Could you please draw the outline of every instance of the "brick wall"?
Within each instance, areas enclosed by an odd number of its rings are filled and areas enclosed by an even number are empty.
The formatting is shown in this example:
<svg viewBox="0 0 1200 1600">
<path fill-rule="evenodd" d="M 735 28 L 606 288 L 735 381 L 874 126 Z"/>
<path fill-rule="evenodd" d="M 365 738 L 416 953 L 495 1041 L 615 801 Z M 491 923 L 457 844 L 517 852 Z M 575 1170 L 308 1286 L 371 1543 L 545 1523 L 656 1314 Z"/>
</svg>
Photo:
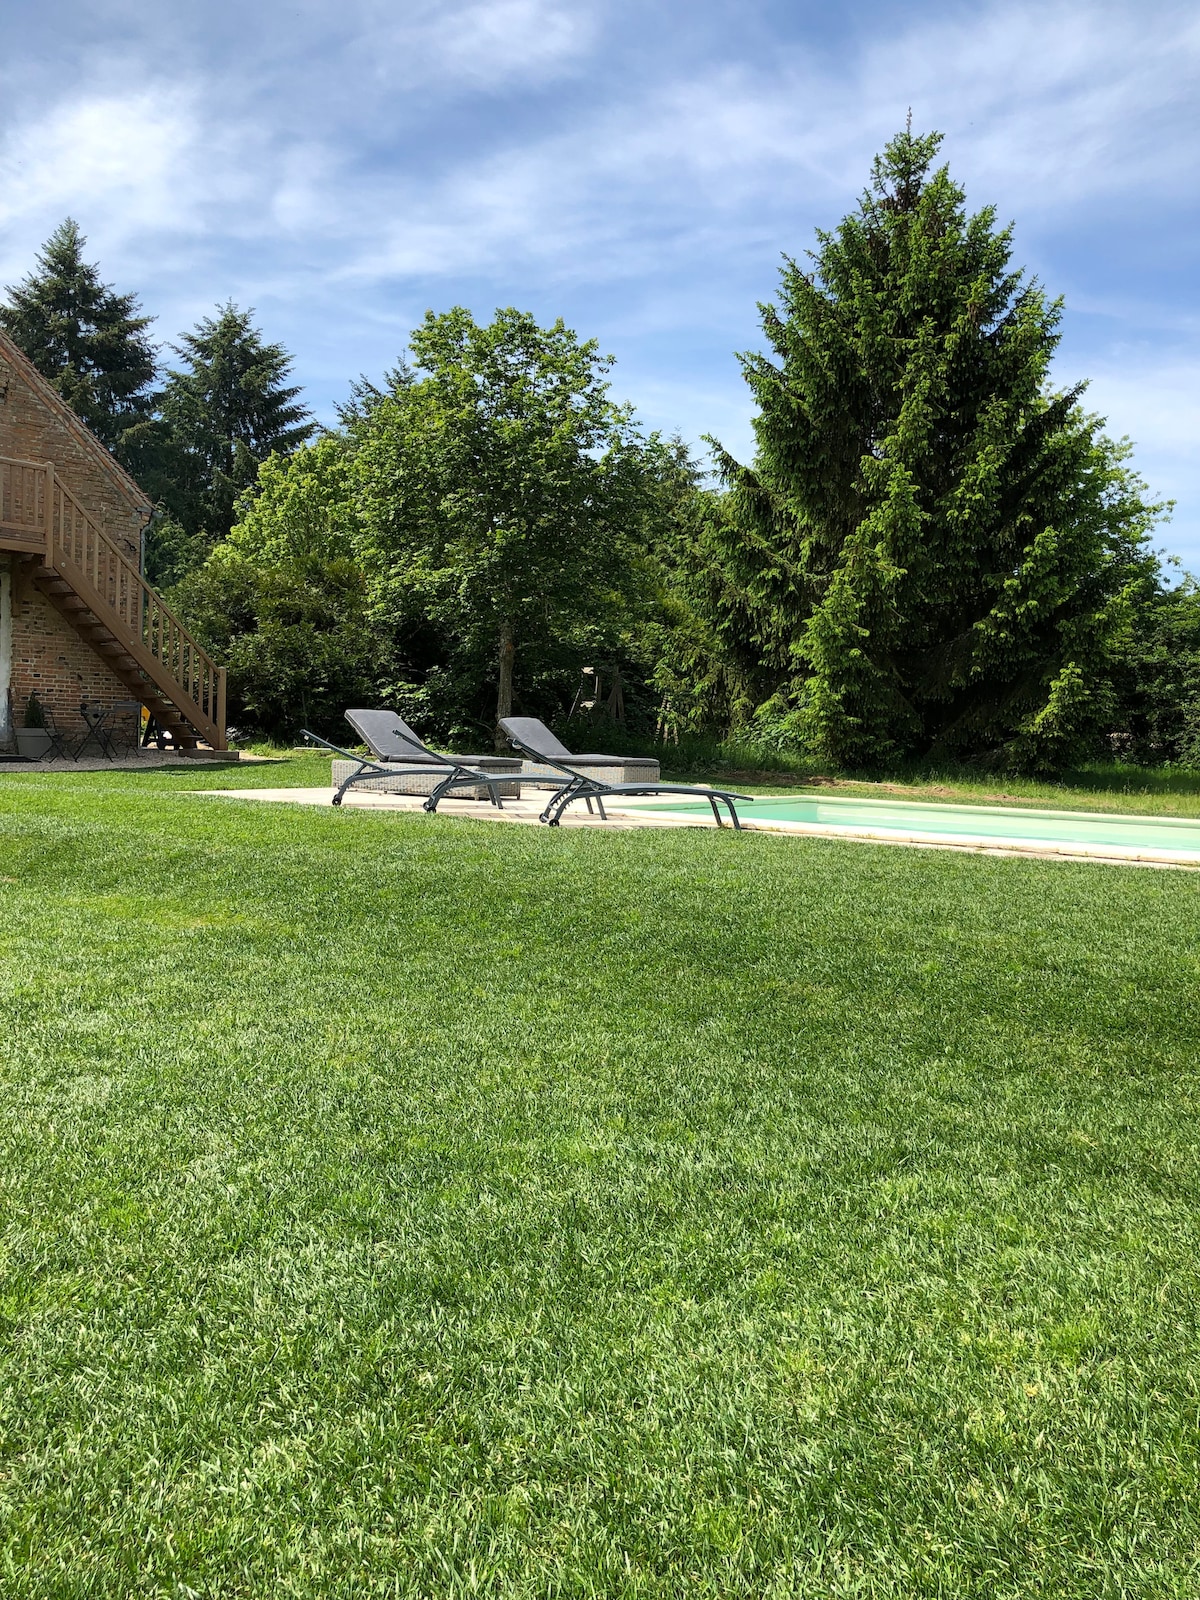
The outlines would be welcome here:
<svg viewBox="0 0 1200 1600">
<path fill-rule="evenodd" d="M 85 426 L 28 363 L 19 350 L 0 331 L 0 392 L 8 391 L 0 403 L 0 456 L 39 462 L 53 461 L 56 473 L 103 531 L 120 543 L 136 564 L 140 555 L 140 534 L 151 510 L 147 499 Z"/>
<path fill-rule="evenodd" d="M 85 426 L 41 378 L 4 333 L 0 334 L 0 457 L 54 463 L 55 472 L 101 529 L 139 563 L 141 530 L 150 512 L 147 499 Z M 101 656 L 82 640 L 31 580 L 36 560 L 12 556 L 10 685 L 14 722 L 19 727 L 31 692 L 52 709 L 56 722 L 74 736 L 86 729 L 78 708 L 82 702 L 107 706 L 132 697 Z"/>
<path fill-rule="evenodd" d="M 11 692 L 15 726 L 21 726 L 27 699 L 32 692 L 51 709 L 58 724 L 74 736 L 83 733 L 86 726 L 78 710 L 83 701 L 106 706 L 131 699 L 130 692 L 111 671 L 104 660 L 87 645 L 32 582 L 32 561 L 14 561 L 11 612 Z"/>
</svg>

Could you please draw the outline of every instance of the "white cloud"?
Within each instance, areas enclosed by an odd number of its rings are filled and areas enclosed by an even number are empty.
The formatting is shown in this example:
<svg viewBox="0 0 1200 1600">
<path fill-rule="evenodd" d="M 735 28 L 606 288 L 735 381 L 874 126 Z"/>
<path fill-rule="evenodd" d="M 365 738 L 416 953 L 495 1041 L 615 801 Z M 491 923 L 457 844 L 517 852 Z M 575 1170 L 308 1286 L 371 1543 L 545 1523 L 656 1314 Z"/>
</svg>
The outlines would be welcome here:
<svg viewBox="0 0 1200 1600">
<path fill-rule="evenodd" d="M 1197 160 L 1195 144 L 1176 136 L 1200 72 L 1200 23 L 1185 15 L 1155 29 L 1107 8 L 995 4 L 969 22 L 918 23 L 831 71 L 792 47 L 769 68 L 734 64 L 673 81 L 655 77 L 615 89 L 586 110 L 550 118 L 531 138 L 505 134 L 502 122 L 488 142 L 470 138 L 455 158 L 439 124 L 424 124 L 398 86 L 459 78 L 479 89 L 579 66 L 598 37 L 594 7 L 555 0 L 492 0 L 407 6 L 396 19 L 377 0 L 361 0 L 339 42 L 364 71 L 349 72 L 347 58 L 305 63 L 302 93 L 257 78 L 191 80 L 140 91 L 110 86 L 146 81 L 134 62 L 110 63 L 99 84 L 72 87 L 55 108 L 11 129 L 0 151 L 0 228 L 85 208 L 118 220 L 121 234 L 223 230 L 233 237 L 278 233 L 342 243 L 342 259 L 328 268 L 361 278 L 472 273 L 502 258 L 557 273 L 618 277 L 747 247 L 785 227 L 797 249 L 810 233 L 798 216 L 833 218 L 862 184 L 868 158 L 913 104 L 918 126 L 940 125 L 950 133 L 947 153 L 975 196 L 995 195 L 1023 216 L 1111 191 L 1173 191 Z"/>
<path fill-rule="evenodd" d="M 550 82 L 577 69 L 598 36 L 594 0 L 422 0 L 398 6 L 391 0 L 359 0 L 340 11 L 337 29 L 330 28 L 328 7 L 320 4 L 313 14 L 323 32 L 322 72 L 311 74 L 311 91 L 319 98 L 332 77 L 354 84 L 354 101 L 372 100 L 372 88 L 422 95 L 458 90 L 483 91 Z"/>
<path fill-rule="evenodd" d="M 85 203 L 121 214 L 124 228 L 151 230 L 171 224 L 179 209 L 178 179 L 180 166 L 187 162 L 198 135 L 191 95 L 146 91 L 139 93 L 67 97 L 45 115 L 13 130 L 0 146 L 0 226 L 10 226 L 31 212 L 57 214 Z"/>
<path fill-rule="evenodd" d="M 972 176 L 1021 197 L 1022 207 L 1074 204 L 1096 194 L 1128 192 L 1171 194 L 1183 174 L 1196 171 L 1195 143 L 1177 138 L 1181 118 L 1195 122 L 1194 99 L 1200 68 L 1200 22 L 1193 11 L 1074 2 L 1047 6 L 997 5 L 966 23 L 912 29 L 894 51 L 878 47 L 868 60 L 863 82 L 869 96 L 907 90 L 919 124 L 952 128 Z"/>
<path fill-rule="evenodd" d="M 408 174 L 393 186 L 395 223 L 374 227 L 353 269 L 365 276 L 469 272 L 498 255 L 570 274 L 578 267 L 597 278 L 634 274 L 718 248 L 736 254 L 752 236 L 787 226 L 794 249 L 812 236 L 798 216 L 835 218 L 863 183 L 870 157 L 913 105 L 917 128 L 939 126 L 949 134 L 945 153 L 976 204 L 993 197 L 1029 222 L 1118 195 L 1173 196 L 1198 163 L 1198 142 L 1179 135 L 1196 117 L 1190 105 L 1200 78 L 1200 24 L 1185 16 L 1157 28 L 1076 4 L 1044 8 L 998 4 L 968 24 L 918 25 L 833 74 L 793 51 L 770 69 L 728 66 L 682 81 L 639 86 L 536 140 L 468 152 L 457 167 L 415 186 Z M 387 178 L 370 180 L 377 192 L 370 216 L 386 216 Z"/>
<path fill-rule="evenodd" d="M 142 284 L 170 327 L 179 313 L 228 294 L 287 306 L 295 328 L 320 317 L 320 341 L 337 341 L 336 306 L 352 297 L 354 319 L 382 318 L 390 340 L 398 309 L 439 279 L 457 296 L 464 280 L 561 296 L 622 295 L 632 340 L 738 320 L 752 325 L 754 292 L 770 293 L 780 249 L 799 252 L 854 201 L 874 153 L 913 107 L 915 126 L 946 131 L 945 154 L 974 206 L 991 199 L 1020 222 L 1019 253 L 1101 219 L 1118 227 L 1132 205 L 1175 211 L 1194 193 L 1200 153 L 1200 17 L 1171 3 L 1005 0 L 874 26 L 834 57 L 807 47 L 797 23 L 773 55 L 710 51 L 706 58 L 628 49 L 617 72 L 605 52 L 618 15 L 633 45 L 642 13 L 609 0 L 344 0 L 270 0 L 246 22 L 257 43 L 242 50 L 231 0 L 196 10 L 155 12 L 153 41 L 130 4 L 126 56 L 84 59 L 74 76 L 58 71 L 59 100 L 21 88 L 10 56 L 0 114 L 0 283 L 27 271 L 34 247 L 68 211 L 83 223 L 107 276 Z M 1185 480 L 1198 434 L 1186 304 L 1118 289 L 1071 251 L 1074 303 L 1101 309 L 1081 371 L 1099 372 L 1091 401 L 1138 441 L 1140 454 Z M 711 383 L 693 382 L 687 352 L 646 389 L 661 416 L 680 398 L 682 423 L 705 412 L 718 432 L 744 430 L 744 396 L 732 361 Z M 1176 337 L 1175 362 L 1091 354 L 1116 338 L 1162 338 L 1170 325 Z M 659 24 L 683 0 L 646 0 Z M 228 12 L 224 34 L 205 37 L 208 19 Z"/>
<path fill-rule="evenodd" d="M 1107 417 L 1109 432 L 1116 436 L 1130 435 L 1137 445 L 1152 439 L 1154 450 L 1189 458 L 1200 473 L 1200 359 L 1189 361 L 1174 357 L 1151 359 L 1133 357 L 1103 364 L 1093 377 L 1086 396 L 1087 407 Z"/>
<path fill-rule="evenodd" d="M 573 5 L 549 0 L 479 0 L 458 8 L 437 7 L 426 34 L 433 55 L 446 71 L 478 84 L 505 78 L 542 77 L 568 67 L 584 56 L 596 36 L 595 22 L 582 0 Z"/>
<path fill-rule="evenodd" d="M 265 207 L 259 187 L 267 176 L 258 162 L 259 135 L 252 123 L 225 124 L 209 115 L 199 86 L 181 83 L 140 90 L 83 89 L 0 135 L 0 273 L 7 282 L 30 268 L 33 250 L 67 214 L 79 221 L 107 274 L 155 271 L 189 240 L 192 248 L 217 226 L 227 238 L 260 226 Z"/>
</svg>

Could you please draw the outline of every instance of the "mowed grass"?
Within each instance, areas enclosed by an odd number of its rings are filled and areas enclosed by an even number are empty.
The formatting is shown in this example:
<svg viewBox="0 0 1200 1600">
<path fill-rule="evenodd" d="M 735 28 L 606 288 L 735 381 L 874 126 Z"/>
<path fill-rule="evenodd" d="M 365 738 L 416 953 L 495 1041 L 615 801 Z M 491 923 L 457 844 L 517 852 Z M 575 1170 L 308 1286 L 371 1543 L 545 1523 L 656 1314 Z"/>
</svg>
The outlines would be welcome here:
<svg viewBox="0 0 1200 1600">
<path fill-rule="evenodd" d="M 1188 874 L 966 856 L 708 831 L 570 832 L 191 797 L 174 774 L 0 780 L 0 918 L 4 1019 L 0 1063 L 0 1591 L 7 1600 L 67 1596 L 696 1596 L 1183 1597 L 1200 1592 L 1199 881 Z"/>
</svg>

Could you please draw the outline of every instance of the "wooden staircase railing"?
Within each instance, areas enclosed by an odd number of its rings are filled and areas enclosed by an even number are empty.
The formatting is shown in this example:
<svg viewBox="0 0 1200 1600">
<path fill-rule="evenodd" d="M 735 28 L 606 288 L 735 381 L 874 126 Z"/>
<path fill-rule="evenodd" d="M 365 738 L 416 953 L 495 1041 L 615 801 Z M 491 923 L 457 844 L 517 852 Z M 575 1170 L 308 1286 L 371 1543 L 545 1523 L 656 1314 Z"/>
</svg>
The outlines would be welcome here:
<svg viewBox="0 0 1200 1600">
<path fill-rule="evenodd" d="M 43 464 L 0 458 L 0 542 L 4 548 L 40 552 L 45 550 L 47 467 Z"/>
<path fill-rule="evenodd" d="M 0 459 L 0 548 L 40 551 L 46 566 L 65 582 L 128 653 L 151 682 L 214 749 L 226 749 L 225 673 L 197 642 L 120 548 L 96 525 L 49 464 Z"/>
</svg>

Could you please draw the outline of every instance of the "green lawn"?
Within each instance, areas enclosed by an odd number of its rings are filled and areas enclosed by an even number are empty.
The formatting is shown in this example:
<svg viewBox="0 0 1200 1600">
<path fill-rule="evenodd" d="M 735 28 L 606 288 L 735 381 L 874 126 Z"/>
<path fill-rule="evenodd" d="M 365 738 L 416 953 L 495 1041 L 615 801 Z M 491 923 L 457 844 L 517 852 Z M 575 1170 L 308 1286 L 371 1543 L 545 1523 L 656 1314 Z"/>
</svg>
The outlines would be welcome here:
<svg viewBox="0 0 1200 1600">
<path fill-rule="evenodd" d="M 187 795 L 193 786 L 324 780 L 328 768 L 313 760 L 243 772 L 0 778 L 0 977 L 0 1593 L 8 1600 L 88 1596 L 442 1596 L 1099 1597 L 1200 1593 L 1200 884 L 1193 875 L 699 831 L 552 831 L 407 815 L 276 807 Z"/>
</svg>

